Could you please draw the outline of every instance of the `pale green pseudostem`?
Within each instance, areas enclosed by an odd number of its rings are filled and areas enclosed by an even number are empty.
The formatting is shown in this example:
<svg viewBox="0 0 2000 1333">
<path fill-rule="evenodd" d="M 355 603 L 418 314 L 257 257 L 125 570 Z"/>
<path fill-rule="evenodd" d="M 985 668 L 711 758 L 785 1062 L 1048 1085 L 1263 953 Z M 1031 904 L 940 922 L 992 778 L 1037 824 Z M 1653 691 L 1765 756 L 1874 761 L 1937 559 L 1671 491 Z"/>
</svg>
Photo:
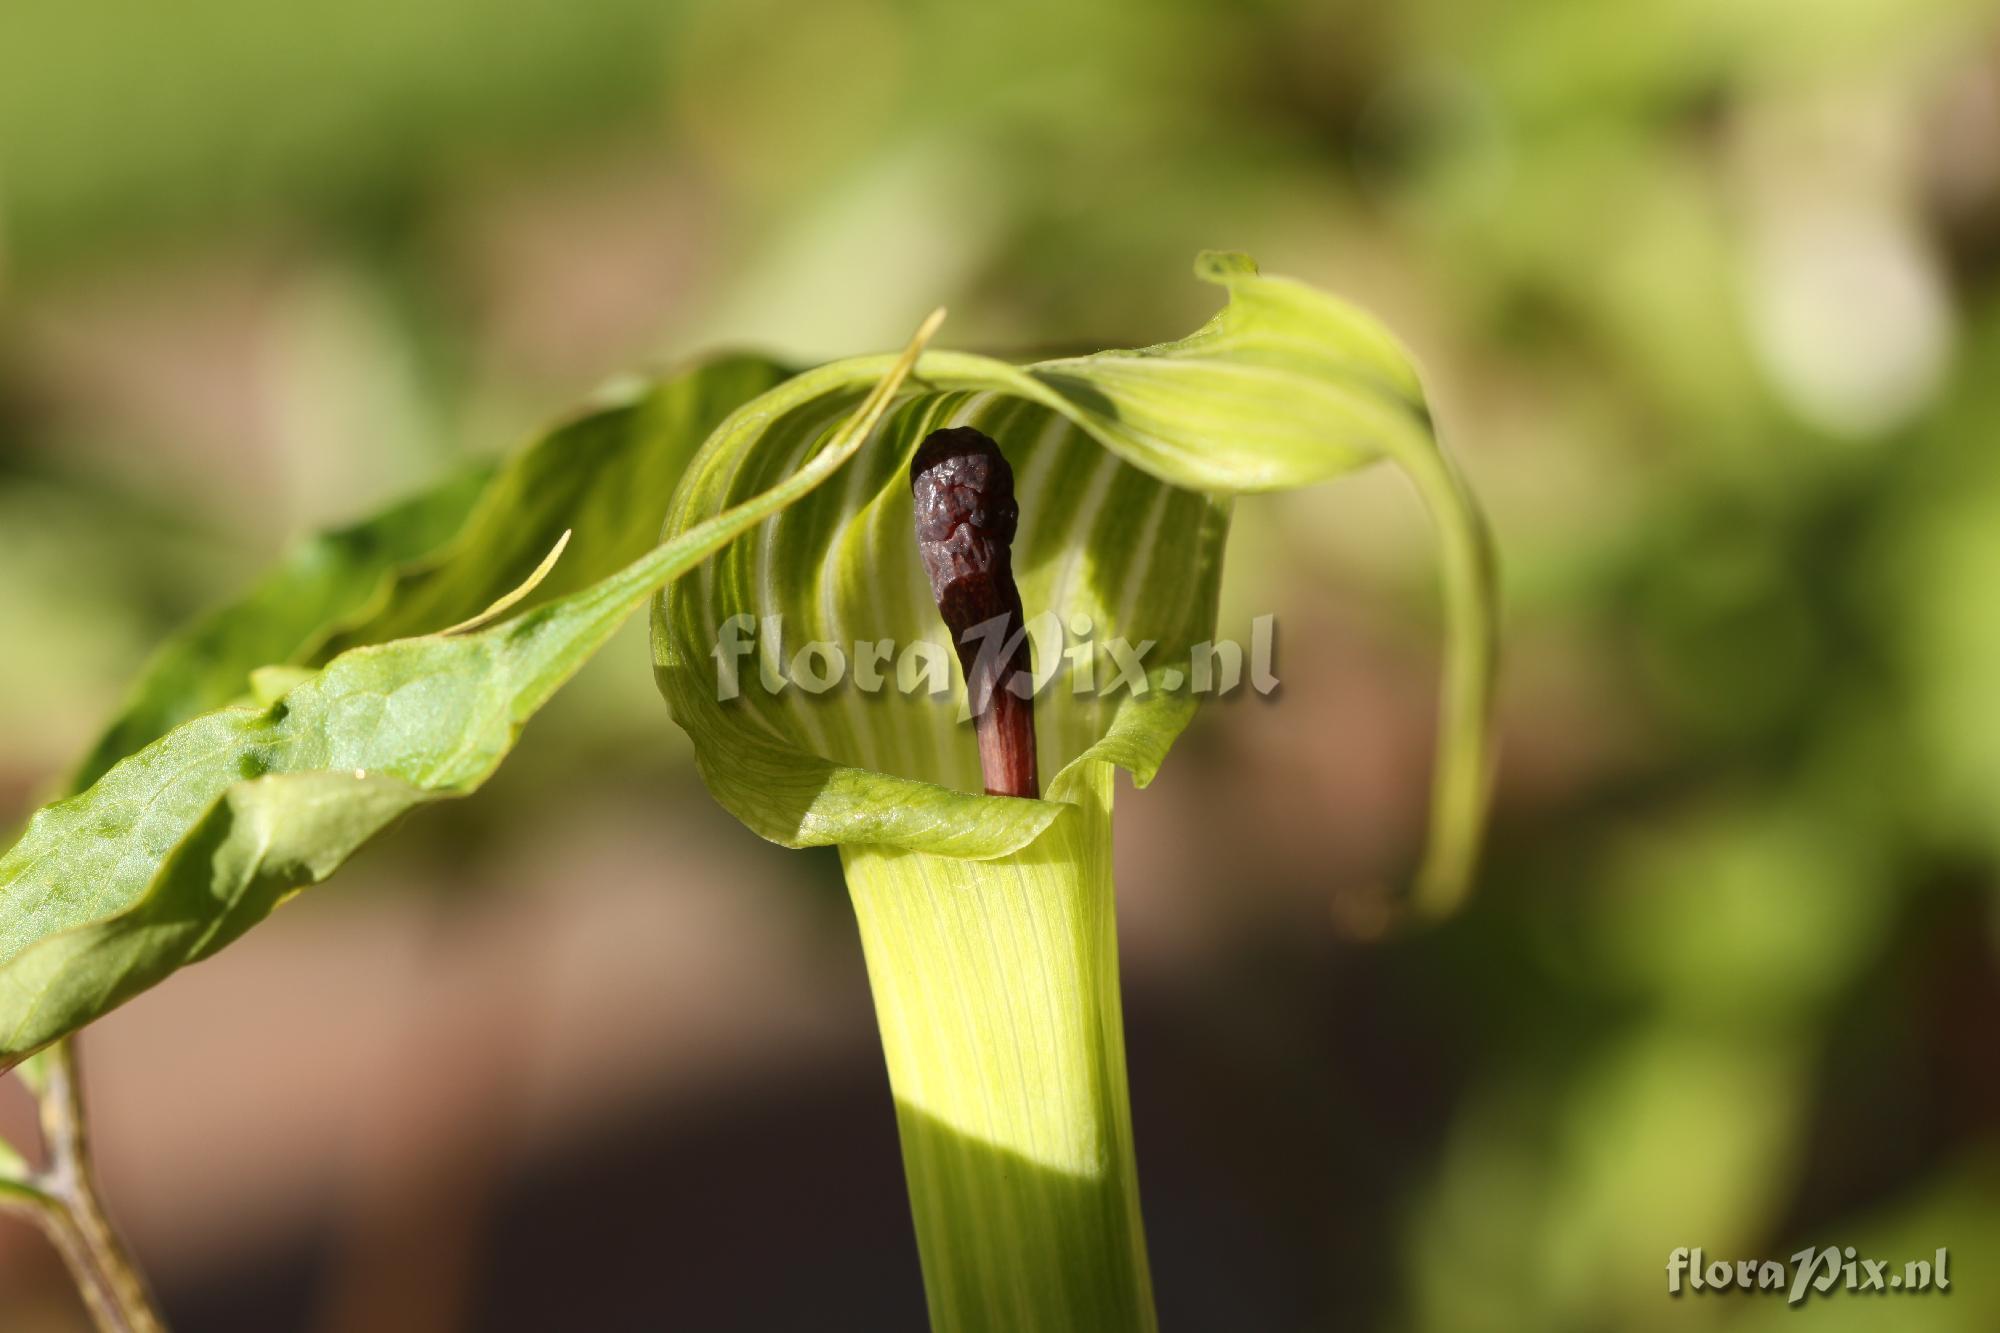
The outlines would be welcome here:
<svg viewBox="0 0 2000 1333">
<path fill-rule="evenodd" d="M 867 963 L 895 1105 L 932 1323 L 934 1329 L 1151 1330 L 1156 1324 L 1138 1191 L 1137 1163 L 1126 1080 L 1110 856 L 1111 764 L 1096 761 L 1076 771 L 1060 797 L 1070 808 L 1024 848 L 988 862 L 866 845 L 841 849 Z"/>
</svg>

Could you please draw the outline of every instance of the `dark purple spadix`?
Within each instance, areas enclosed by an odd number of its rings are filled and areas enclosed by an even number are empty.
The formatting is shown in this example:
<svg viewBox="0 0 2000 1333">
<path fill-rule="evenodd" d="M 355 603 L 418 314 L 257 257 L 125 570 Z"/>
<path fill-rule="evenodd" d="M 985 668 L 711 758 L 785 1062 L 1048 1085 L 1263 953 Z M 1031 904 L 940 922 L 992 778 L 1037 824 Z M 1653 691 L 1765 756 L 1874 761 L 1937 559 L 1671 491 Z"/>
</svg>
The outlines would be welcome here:
<svg viewBox="0 0 2000 1333">
<path fill-rule="evenodd" d="M 1032 651 L 1010 557 L 1018 520 L 1011 468 L 992 439 L 974 428 L 958 427 L 935 431 L 921 443 L 910 465 L 918 547 L 940 615 L 949 630 L 967 682 L 969 707 L 974 717 L 985 787 L 990 795 L 1039 796 L 1031 691 Z"/>
</svg>

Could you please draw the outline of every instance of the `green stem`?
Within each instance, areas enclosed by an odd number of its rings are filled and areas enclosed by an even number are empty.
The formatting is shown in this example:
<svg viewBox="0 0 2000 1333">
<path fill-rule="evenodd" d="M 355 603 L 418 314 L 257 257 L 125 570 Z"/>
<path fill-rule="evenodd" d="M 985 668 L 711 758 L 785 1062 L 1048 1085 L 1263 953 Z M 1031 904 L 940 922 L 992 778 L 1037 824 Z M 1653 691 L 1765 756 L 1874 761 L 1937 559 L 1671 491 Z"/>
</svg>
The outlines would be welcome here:
<svg viewBox="0 0 2000 1333">
<path fill-rule="evenodd" d="M 1138 1196 L 1118 984 L 1110 847 L 1111 765 L 1086 764 L 1065 794 L 1073 804 L 1034 843 L 1013 855 L 982 862 L 879 847 L 844 846 L 843 859 L 867 962 L 899 1126 L 932 1326 L 941 1333 L 988 1329 L 1124 1333 L 1156 1327 Z"/>
<path fill-rule="evenodd" d="M 0 1205 L 25 1214 L 40 1224 L 66 1263 L 99 1329 L 106 1333 L 162 1333 L 165 1327 L 137 1268 L 104 1211 L 96 1193 L 83 1095 L 76 1064 L 74 1037 L 58 1042 L 23 1067 L 22 1073 L 37 1097 L 47 1158 L 45 1169 L 29 1178 L 0 1181 Z"/>
</svg>

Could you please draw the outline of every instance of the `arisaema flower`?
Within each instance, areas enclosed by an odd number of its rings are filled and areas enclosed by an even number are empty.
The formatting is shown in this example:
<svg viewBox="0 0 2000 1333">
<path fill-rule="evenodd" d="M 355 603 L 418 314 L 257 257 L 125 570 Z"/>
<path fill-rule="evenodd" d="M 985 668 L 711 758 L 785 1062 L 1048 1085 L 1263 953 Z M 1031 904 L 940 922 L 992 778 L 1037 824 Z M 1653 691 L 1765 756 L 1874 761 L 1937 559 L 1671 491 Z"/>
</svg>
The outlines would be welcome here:
<svg viewBox="0 0 2000 1333">
<path fill-rule="evenodd" d="M 654 623 L 659 680 L 712 792 L 754 831 L 786 845 L 837 844 L 861 933 L 896 1105 L 935 1328 L 1144 1329 L 1153 1323 L 1126 1088 L 1116 960 L 1110 824 L 1115 769 L 1146 785 L 1194 711 L 1202 668 L 1213 681 L 1218 583 L 1234 495 L 1314 483 L 1384 458 L 1407 470 L 1439 519 L 1450 629 L 1433 841 L 1415 895 L 1420 910 L 1447 910 L 1465 886 L 1483 799 L 1493 597 L 1489 549 L 1477 512 L 1435 441 L 1415 372 L 1399 346 L 1368 317 L 1296 282 L 1263 276 L 1239 256 L 1204 255 L 1198 271 L 1229 289 L 1229 307 L 1179 343 L 1017 367 L 972 355 L 927 352 L 892 409 L 835 481 L 788 507 L 662 595 Z M 1011 557 L 1038 664 L 1035 719 L 1045 794 L 1039 799 L 986 795 L 959 656 L 940 618 L 914 540 L 909 464 L 921 440 L 950 428 L 974 428 L 999 444 L 1012 470 L 1019 522 Z M 868 358 L 812 371 L 744 412 L 696 457 L 667 523 L 673 538 L 775 484 L 816 453 L 885 363 Z M 789 669 L 810 642 L 833 654 L 947 665 L 951 690 L 829 679 L 837 663 L 809 660 L 799 681 Z"/>
</svg>

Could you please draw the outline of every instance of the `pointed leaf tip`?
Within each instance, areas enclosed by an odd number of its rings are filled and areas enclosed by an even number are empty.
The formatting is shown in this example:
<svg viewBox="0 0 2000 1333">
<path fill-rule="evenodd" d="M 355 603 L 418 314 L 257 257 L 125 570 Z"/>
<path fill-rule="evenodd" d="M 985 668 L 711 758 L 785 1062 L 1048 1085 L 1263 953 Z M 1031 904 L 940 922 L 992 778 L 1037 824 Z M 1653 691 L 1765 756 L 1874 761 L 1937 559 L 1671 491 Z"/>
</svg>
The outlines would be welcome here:
<svg viewBox="0 0 2000 1333">
<path fill-rule="evenodd" d="M 1242 251 L 1204 250 L 1198 254 L 1194 266 L 1195 276 L 1200 280 L 1227 285 L 1236 277 L 1259 276 L 1260 269 L 1252 257 Z"/>
<path fill-rule="evenodd" d="M 443 636 L 460 635 L 482 627 L 497 619 L 528 596 L 551 572 L 571 539 L 574 529 L 565 529 L 553 547 L 522 584 L 498 599 L 478 614 L 439 632 Z"/>
</svg>

